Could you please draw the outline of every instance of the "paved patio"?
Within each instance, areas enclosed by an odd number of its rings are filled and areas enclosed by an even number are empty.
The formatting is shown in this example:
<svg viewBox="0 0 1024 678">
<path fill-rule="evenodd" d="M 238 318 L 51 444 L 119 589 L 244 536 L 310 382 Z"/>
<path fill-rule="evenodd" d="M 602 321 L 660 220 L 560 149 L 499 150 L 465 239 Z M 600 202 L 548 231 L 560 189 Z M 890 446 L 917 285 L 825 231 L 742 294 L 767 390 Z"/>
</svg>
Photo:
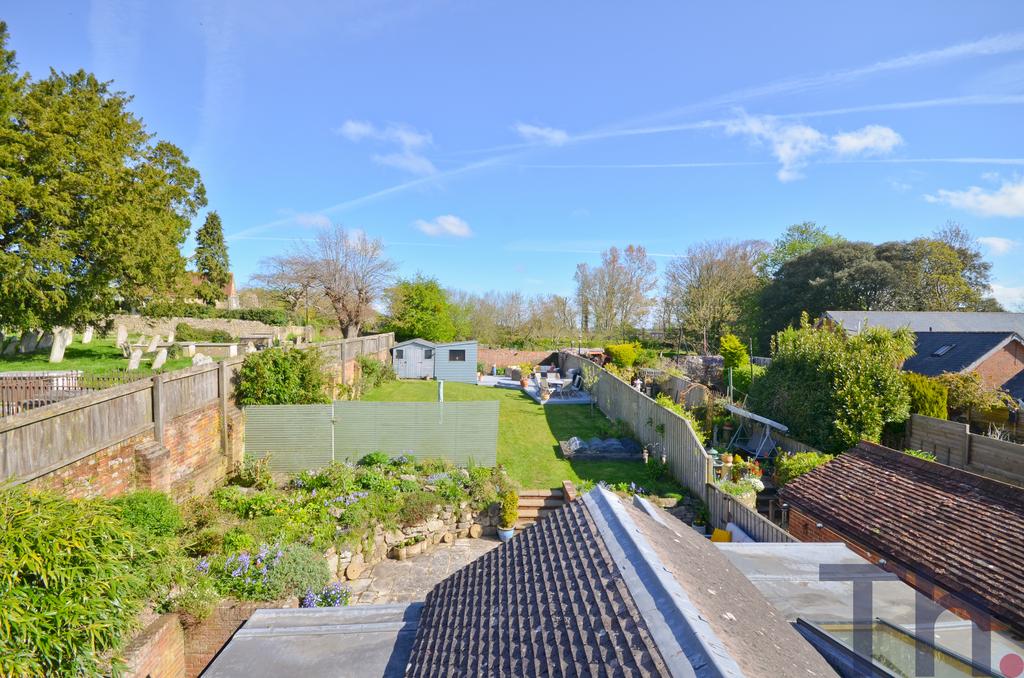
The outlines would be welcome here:
<svg viewBox="0 0 1024 678">
<path fill-rule="evenodd" d="M 352 589 L 352 605 L 398 603 L 423 601 L 430 590 L 439 582 L 484 554 L 501 545 L 497 539 L 489 538 L 456 540 L 451 546 L 439 545 L 432 552 L 402 561 L 387 559 L 374 566 L 362 578 L 346 583 Z"/>
<path fill-rule="evenodd" d="M 478 384 L 483 386 L 521 390 L 538 403 L 546 406 L 553 405 L 590 404 L 590 395 L 584 392 L 580 392 L 572 396 L 564 397 L 554 395 L 542 403 L 536 382 L 531 378 L 526 389 L 522 388 L 519 382 L 502 376 L 483 375 Z"/>
</svg>

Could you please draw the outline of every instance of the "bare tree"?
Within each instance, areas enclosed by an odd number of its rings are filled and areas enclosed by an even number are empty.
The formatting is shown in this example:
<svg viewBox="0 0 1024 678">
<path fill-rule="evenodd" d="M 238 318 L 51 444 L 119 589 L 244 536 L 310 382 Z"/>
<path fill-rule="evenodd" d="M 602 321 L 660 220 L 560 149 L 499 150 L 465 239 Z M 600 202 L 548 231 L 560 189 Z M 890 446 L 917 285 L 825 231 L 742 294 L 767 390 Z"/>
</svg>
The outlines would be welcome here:
<svg viewBox="0 0 1024 678">
<path fill-rule="evenodd" d="M 318 300 L 315 296 L 316 282 L 305 258 L 295 253 L 271 257 L 260 262 L 261 271 L 252 277 L 256 285 L 270 292 L 274 299 L 283 304 L 292 314 L 304 306 L 306 313 L 306 320 L 308 324 L 308 311 L 311 306 L 315 307 Z"/>
<path fill-rule="evenodd" d="M 732 329 L 747 309 L 751 296 L 760 284 L 756 271 L 757 258 L 767 245 L 760 241 L 706 241 L 692 245 L 684 256 L 671 260 L 665 271 L 665 297 L 669 312 L 689 340 L 707 352 L 715 351 L 721 334 Z"/>
<path fill-rule="evenodd" d="M 327 299 L 345 337 L 358 336 L 361 325 L 373 316 L 373 302 L 381 298 L 396 268 L 396 264 L 384 256 L 382 240 L 370 239 L 361 231 L 348 232 L 339 224 L 318 233 L 315 242 L 302 248 L 297 256 L 297 263 L 306 267 L 316 287 Z"/>
<path fill-rule="evenodd" d="M 648 256 L 645 247 L 630 245 L 623 250 L 613 247 L 603 253 L 601 265 L 593 268 L 583 264 L 578 265 L 576 274 L 577 290 L 577 302 L 581 312 L 581 326 L 586 330 L 623 335 L 631 328 L 639 324 L 648 315 L 654 300 L 651 294 L 657 286 L 656 265 Z"/>
</svg>

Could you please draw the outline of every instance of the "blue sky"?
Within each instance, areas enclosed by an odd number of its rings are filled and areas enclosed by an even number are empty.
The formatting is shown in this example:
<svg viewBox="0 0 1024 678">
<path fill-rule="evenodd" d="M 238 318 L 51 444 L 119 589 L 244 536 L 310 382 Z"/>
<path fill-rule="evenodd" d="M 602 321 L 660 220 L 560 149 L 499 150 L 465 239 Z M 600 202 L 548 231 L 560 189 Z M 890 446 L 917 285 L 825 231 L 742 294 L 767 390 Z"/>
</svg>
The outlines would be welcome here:
<svg viewBox="0 0 1024 678">
<path fill-rule="evenodd" d="M 1018 2 L 582 3 L 392 2 L 283 3 L 252 1 L 142 3 L 98 0 L 91 2 L 8 2 L 3 12 L 22 68 L 35 74 L 85 67 L 136 96 L 133 107 L 155 134 L 182 146 L 204 176 L 211 207 L 223 216 L 235 271 L 243 283 L 264 259 L 333 221 L 381 238 L 404 274 L 426 273 L 455 288 L 568 293 L 577 261 L 594 261 L 607 246 L 637 243 L 656 253 L 661 264 L 701 239 L 774 238 L 790 223 L 812 219 L 849 238 L 880 241 L 926 235 L 952 218 L 978 235 L 995 268 L 997 296 L 1007 304 L 1024 303 L 1024 4 Z"/>
</svg>

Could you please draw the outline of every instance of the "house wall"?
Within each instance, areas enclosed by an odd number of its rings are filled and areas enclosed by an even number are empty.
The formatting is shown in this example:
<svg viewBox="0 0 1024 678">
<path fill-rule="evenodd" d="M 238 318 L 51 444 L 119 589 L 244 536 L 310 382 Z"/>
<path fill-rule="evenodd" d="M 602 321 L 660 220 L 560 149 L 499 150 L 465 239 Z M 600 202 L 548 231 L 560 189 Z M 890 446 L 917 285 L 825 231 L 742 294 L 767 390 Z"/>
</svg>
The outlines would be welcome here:
<svg viewBox="0 0 1024 678">
<path fill-rule="evenodd" d="M 477 383 L 476 374 L 478 354 L 478 347 L 477 342 L 454 342 L 456 343 L 441 344 L 436 347 L 434 366 L 434 377 L 439 380 L 469 383 Z M 449 350 L 466 350 L 466 358 L 465 362 L 452 362 L 448 360 Z"/>
<path fill-rule="evenodd" d="M 790 508 L 788 512 L 788 523 L 787 528 L 790 534 L 801 542 L 843 543 L 854 552 L 866 560 L 897 576 L 904 582 L 959 617 L 965 619 L 971 619 L 984 628 L 993 622 L 987 613 L 961 600 L 953 593 L 939 586 L 930 580 L 893 561 L 890 555 L 879 553 L 863 545 L 855 539 L 832 527 L 826 522 L 796 508 Z"/>
<path fill-rule="evenodd" d="M 1024 345 L 1016 341 L 1012 341 L 989 357 L 976 367 L 974 371 L 980 375 L 985 385 L 991 388 L 999 388 L 1006 382 L 1024 370 Z"/>
</svg>

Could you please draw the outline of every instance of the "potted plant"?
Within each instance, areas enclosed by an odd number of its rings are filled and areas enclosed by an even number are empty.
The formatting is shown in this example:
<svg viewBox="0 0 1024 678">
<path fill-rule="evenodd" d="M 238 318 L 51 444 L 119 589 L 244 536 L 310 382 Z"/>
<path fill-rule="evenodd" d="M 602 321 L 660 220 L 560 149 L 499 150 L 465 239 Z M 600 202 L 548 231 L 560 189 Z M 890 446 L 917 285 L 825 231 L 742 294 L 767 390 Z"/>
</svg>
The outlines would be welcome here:
<svg viewBox="0 0 1024 678">
<path fill-rule="evenodd" d="M 701 505 L 694 516 L 691 526 L 697 532 L 702 535 L 706 535 L 709 518 L 708 512 L 706 506 Z"/>
<path fill-rule="evenodd" d="M 525 364 L 520 366 L 520 384 L 522 388 L 526 388 L 528 384 L 528 380 L 530 375 L 532 371 L 530 366 Z"/>
<path fill-rule="evenodd" d="M 514 534 L 516 525 L 518 518 L 518 508 L 519 498 L 517 493 L 510 489 L 501 496 L 501 507 L 499 523 L 497 527 L 497 531 L 499 538 L 502 542 L 506 542 L 511 539 Z"/>
</svg>

